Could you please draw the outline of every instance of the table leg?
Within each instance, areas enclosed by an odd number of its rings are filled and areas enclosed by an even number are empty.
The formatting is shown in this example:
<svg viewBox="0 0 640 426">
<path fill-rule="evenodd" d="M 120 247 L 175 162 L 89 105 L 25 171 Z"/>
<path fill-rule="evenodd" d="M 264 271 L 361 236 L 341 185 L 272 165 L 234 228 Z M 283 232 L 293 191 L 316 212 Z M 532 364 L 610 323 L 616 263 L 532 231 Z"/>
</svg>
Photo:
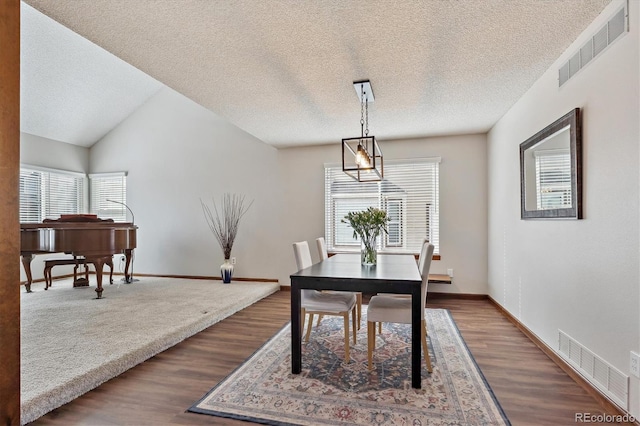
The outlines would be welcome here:
<svg viewBox="0 0 640 426">
<path fill-rule="evenodd" d="M 299 374 L 301 371 L 301 343 L 302 337 L 300 332 L 301 322 L 301 290 L 292 278 L 291 289 L 291 350 L 292 374 Z"/>
<path fill-rule="evenodd" d="M 415 286 L 412 292 L 412 345 L 411 366 L 412 388 L 421 389 L 421 316 L 422 305 L 421 301 L 422 295 L 420 286 Z"/>
</svg>

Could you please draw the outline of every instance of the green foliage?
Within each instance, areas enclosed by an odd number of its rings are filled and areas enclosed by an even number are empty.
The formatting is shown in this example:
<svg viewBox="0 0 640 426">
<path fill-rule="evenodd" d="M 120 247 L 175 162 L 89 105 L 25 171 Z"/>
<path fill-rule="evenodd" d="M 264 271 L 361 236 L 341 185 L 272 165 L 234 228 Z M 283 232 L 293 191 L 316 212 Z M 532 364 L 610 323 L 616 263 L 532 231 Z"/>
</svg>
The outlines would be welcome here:
<svg viewBox="0 0 640 426">
<path fill-rule="evenodd" d="M 349 212 L 341 221 L 344 223 L 349 223 L 354 232 L 354 238 L 360 237 L 361 241 L 372 241 L 379 235 L 381 231 L 387 232 L 386 225 L 389 220 L 385 211 L 374 207 L 370 207 L 366 210 L 357 212 Z"/>
</svg>

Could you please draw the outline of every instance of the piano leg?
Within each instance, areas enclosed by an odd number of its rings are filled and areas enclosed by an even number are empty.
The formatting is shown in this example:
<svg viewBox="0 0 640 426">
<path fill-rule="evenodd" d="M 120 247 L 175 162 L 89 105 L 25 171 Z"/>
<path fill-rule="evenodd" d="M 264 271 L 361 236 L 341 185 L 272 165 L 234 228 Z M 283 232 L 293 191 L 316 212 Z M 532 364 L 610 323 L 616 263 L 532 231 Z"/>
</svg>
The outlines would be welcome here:
<svg viewBox="0 0 640 426">
<path fill-rule="evenodd" d="M 111 256 L 106 263 L 110 268 L 110 272 L 109 283 L 112 284 L 113 284 L 113 259 Z"/>
<path fill-rule="evenodd" d="M 25 286 L 27 294 L 31 292 L 32 276 L 31 269 L 30 265 L 33 258 L 33 254 L 27 253 L 29 254 L 22 254 L 22 262 L 25 272 L 27 279 Z"/>
<path fill-rule="evenodd" d="M 102 279 L 103 269 L 104 265 L 112 259 L 111 255 L 107 256 L 91 258 L 90 262 L 94 264 L 96 271 L 97 282 L 97 286 L 95 290 L 97 294 L 97 299 L 101 299 L 103 290 L 102 283 Z M 87 258 L 88 263 L 90 258 Z"/>
<path fill-rule="evenodd" d="M 126 249 L 124 250 L 126 261 L 124 273 L 125 275 L 125 281 L 126 283 L 130 283 L 132 282 L 132 278 L 129 274 L 129 267 L 131 263 L 133 250 L 131 249 Z"/>
</svg>

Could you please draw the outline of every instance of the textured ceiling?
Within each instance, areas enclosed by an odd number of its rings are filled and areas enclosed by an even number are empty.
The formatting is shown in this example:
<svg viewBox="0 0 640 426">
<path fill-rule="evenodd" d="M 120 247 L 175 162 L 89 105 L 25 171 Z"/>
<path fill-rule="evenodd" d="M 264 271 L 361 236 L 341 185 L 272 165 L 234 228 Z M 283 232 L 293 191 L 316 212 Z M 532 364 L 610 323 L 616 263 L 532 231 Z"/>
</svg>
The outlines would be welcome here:
<svg viewBox="0 0 640 426">
<path fill-rule="evenodd" d="M 79 34 L 269 144 L 281 146 L 338 142 L 343 137 L 359 136 L 360 105 L 351 82 L 370 78 L 376 99 L 370 108 L 370 132 L 381 140 L 434 135 L 486 132 L 529 88 L 611 0 L 319 0 L 313 1 L 295 0 L 26 0 L 26 2 Z"/>
<path fill-rule="evenodd" d="M 91 146 L 161 88 L 162 84 L 118 58 L 102 49 L 27 5 L 22 4 L 21 11 L 21 131 L 46 138 L 82 146 Z"/>
</svg>

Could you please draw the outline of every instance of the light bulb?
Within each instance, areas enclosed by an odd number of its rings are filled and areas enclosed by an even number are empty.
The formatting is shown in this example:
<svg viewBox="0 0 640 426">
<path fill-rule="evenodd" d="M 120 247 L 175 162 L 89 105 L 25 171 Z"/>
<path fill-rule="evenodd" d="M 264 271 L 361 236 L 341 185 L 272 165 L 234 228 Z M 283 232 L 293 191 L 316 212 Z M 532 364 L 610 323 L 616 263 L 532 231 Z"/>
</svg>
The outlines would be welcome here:
<svg viewBox="0 0 640 426">
<path fill-rule="evenodd" d="M 370 167 L 370 161 L 371 163 L 370 157 L 364 148 L 361 144 L 359 144 L 357 149 L 356 160 L 356 164 L 361 167 Z"/>
</svg>

